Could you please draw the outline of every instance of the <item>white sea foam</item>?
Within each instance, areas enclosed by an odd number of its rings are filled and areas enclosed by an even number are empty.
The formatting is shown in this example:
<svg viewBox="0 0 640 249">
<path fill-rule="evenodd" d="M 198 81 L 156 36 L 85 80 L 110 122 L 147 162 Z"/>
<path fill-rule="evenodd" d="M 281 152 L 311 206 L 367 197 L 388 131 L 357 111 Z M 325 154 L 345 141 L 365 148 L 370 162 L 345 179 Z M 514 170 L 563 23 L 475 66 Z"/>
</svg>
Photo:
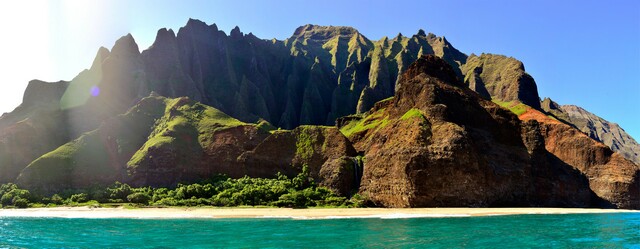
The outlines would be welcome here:
<svg viewBox="0 0 640 249">
<path fill-rule="evenodd" d="M 361 215 L 355 216 L 351 215 L 345 216 L 338 216 L 334 215 L 326 216 L 261 216 L 258 218 L 286 219 L 314 220 L 317 219 L 379 219 L 399 219 L 422 218 L 439 218 L 462 217 L 469 217 L 472 215 L 466 214 L 418 214 L 396 213 L 390 214 L 383 214 Z"/>
</svg>

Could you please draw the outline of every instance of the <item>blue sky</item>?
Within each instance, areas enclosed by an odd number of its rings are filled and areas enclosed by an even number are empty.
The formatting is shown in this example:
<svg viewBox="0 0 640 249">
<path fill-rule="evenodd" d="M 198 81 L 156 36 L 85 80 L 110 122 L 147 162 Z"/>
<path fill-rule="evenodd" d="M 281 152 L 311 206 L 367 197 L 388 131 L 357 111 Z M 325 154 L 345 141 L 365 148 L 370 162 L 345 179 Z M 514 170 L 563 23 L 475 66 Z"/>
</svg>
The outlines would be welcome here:
<svg viewBox="0 0 640 249">
<path fill-rule="evenodd" d="M 88 68 L 100 46 L 111 48 L 116 39 L 131 32 L 142 50 L 151 45 L 158 29 L 164 27 L 177 29 L 185 24 L 189 17 L 216 24 L 227 33 L 236 25 L 245 33 L 251 32 L 264 39 L 289 37 L 297 27 L 309 23 L 315 24 L 354 27 L 370 39 L 377 40 L 384 36 L 413 35 L 420 29 L 446 37 L 457 48 L 465 53 L 492 53 L 508 55 L 523 61 L 528 72 L 536 79 L 541 97 L 550 97 L 561 104 L 576 104 L 608 120 L 618 123 L 636 139 L 640 139 L 640 24 L 640 1 L 525 1 L 521 0 L 485 1 L 287 1 L 128 1 L 122 0 L 108 1 L 11 1 L 0 2 L 0 18 L 5 34 L 0 42 L 0 63 L 3 75 L 0 84 L 0 112 L 8 112 L 18 105 L 27 82 L 35 78 L 49 81 L 70 80 L 83 69 Z"/>
</svg>

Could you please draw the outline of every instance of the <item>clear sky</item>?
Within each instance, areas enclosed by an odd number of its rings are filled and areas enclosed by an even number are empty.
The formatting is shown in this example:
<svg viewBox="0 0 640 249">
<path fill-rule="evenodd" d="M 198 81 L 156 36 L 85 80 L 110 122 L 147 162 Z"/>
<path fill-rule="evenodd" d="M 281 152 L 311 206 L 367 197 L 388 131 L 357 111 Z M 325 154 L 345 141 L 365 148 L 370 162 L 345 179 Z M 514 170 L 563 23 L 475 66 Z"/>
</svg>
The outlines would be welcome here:
<svg viewBox="0 0 640 249">
<path fill-rule="evenodd" d="M 268 1 L 172 1 L 156 0 L 134 1 L 125 0 L 93 1 L 76 0 L 52 1 L 0 1 L 0 21 L 2 25 L 0 43 L 0 113 L 10 111 L 20 103 L 24 89 L 30 79 L 39 79 L 49 81 L 70 80 L 82 70 L 89 67 L 99 47 L 104 46 L 110 49 L 119 37 L 132 33 L 142 51 L 152 43 L 159 28 L 166 27 L 176 30 L 185 25 L 189 17 L 216 24 L 227 33 L 236 25 L 245 33 L 251 32 L 264 39 L 289 37 L 297 27 L 308 23 L 324 25 L 353 26 L 373 41 L 388 36 L 415 34 L 420 28 L 446 38 L 463 53 L 494 53 L 512 56 L 524 62 L 527 71 L 536 79 L 541 97 L 550 97 L 561 104 L 576 104 L 610 121 L 618 123 L 636 139 L 640 139 L 640 1 L 633 0 L 623 1 L 536 1 L 514 0 L 488 1 L 481 0 L 453 1 L 362 1 L 358 0 L 344 1 L 296 1 L 290 0 Z"/>
</svg>

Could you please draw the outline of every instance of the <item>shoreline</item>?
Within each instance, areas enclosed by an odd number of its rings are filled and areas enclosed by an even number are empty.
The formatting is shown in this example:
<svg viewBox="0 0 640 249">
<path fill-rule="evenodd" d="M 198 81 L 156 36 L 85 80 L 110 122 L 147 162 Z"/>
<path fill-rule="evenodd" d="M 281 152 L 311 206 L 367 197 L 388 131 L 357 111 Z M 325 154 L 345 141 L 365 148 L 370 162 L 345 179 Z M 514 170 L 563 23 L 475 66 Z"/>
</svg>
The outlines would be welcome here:
<svg viewBox="0 0 640 249">
<path fill-rule="evenodd" d="M 54 218 L 66 218 L 115 219 L 119 218 L 130 219 L 211 219 L 238 218 L 328 219 L 363 218 L 376 218 L 387 219 L 410 218 L 470 217 L 485 216 L 541 214 L 582 214 L 605 213 L 640 213 L 640 210 L 604 209 L 569 208 L 312 208 L 302 209 L 280 208 L 255 208 L 251 207 L 243 208 L 196 207 L 142 208 L 126 209 L 121 207 L 113 208 L 71 207 L 56 207 L 52 208 L 0 209 L 0 218 L 13 217 Z"/>
</svg>

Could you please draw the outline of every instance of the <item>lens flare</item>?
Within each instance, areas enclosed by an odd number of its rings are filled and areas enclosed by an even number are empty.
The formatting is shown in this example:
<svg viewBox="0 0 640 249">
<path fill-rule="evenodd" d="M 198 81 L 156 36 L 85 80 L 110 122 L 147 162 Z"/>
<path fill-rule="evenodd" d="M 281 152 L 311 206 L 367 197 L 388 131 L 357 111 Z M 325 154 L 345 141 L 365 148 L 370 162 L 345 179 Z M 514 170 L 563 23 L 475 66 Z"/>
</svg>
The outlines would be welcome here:
<svg viewBox="0 0 640 249">
<path fill-rule="evenodd" d="M 91 95 L 95 97 L 97 97 L 100 93 L 100 88 L 96 86 L 93 86 L 90 91 Z"/>
</svg>

